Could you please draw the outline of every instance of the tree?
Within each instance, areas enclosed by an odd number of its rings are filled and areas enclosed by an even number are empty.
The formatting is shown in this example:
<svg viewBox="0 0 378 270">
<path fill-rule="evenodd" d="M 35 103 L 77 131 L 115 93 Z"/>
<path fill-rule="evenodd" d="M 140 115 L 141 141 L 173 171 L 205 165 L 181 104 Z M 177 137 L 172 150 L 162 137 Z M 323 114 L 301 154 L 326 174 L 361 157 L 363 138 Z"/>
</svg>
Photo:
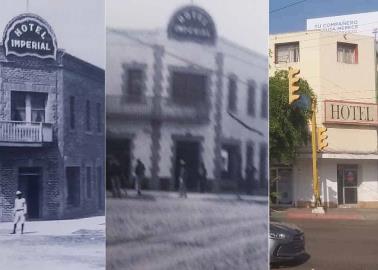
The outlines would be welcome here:
<svg viewBox="0 0 378 270">
<path fill-rule="evenodd" d="M 276 72 L 274 76 L 269 78 L 269 95 L 270 115 L 269 120 L 270 128 L 270 164 L 291 164 L 294 160 L 300 148 L 306 145 L 309 141 L 309 135 L 308 121 L 311 117 L 311 100 L 314 94 L 307 81 L 302 79 L 299 80 L 299 92 L 302 98 L 292 104 L 288 104 L 288 72 L 284 70 Z"/>
</svg>

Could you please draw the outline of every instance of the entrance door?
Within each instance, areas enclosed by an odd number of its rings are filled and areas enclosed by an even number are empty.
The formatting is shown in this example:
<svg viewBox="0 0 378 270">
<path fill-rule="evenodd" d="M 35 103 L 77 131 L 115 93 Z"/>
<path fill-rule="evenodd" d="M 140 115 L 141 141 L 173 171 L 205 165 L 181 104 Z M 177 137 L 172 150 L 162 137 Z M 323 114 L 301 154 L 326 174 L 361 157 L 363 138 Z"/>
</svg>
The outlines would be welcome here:
<svg viewBox="0 0 378 270">
<path fill-rule="evenodd" d="M 41 183 L 41 168 L 32 167 L 30 168 L 19 168 L 18 184 L 18 188 L 23 194 L 27 204 L 28 216 L 31 219 L 38 219 L 40 216 L 40 205 Z"/>
<path fill-rule="evenodd" d="M 178 188 L 179 163 L 181 159 L 185 161 L 187 169 L 188 176 L 186 186 L 187 184 L 187 189 L 193 191 L 197 191 L 199 187 L 198 171 L 199 165 L 199 142 L 189 141 L 176 141 L 176 149 L 175 172 L 175 188 Z"/>
<path fill-rule="evenodd" d="M 338 203 L 341 204 L 356 204 L 358 201 L 357 195 L 358 189 L 358 166 L 356 165 L 338 165 Z"/>
<path fill-rule="evenodd" d="M 132 188 L 133 185 L 131 177 L 131 170 L 132 172 L 131 163 L 131 139 L 107 139 L 106 144 L 107 166 L 109 168 L 108 160 L 109 156 L 113 156 L 118 164 L 118 168 L 112 167 L 116 169 L 117 173 L 121 180 L 121 188 Z M 107 189 L 111 189 L 110 182 L 110 175 L 115 173 L 106 169 L 106 176 L 108 180 L 107 183 Z"/>
<path fill-rule="evenodd" d="M 273 203 L 280 204 L 292 204 L 293 202 L 293 196 L 292 169 L 290 168 L 274 168 L 270 170 L 271 184 L 270 188 L 271 186 L 270 193 L 275 192 L 274 197 Z"/>
</svg>

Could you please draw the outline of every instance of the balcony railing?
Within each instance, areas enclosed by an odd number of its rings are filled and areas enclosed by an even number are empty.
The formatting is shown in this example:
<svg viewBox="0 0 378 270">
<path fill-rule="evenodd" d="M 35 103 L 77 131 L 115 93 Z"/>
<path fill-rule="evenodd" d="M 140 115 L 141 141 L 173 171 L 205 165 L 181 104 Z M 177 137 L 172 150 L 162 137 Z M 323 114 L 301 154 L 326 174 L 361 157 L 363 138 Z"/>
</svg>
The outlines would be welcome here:
<svg viewBox="0 0 378 270">
<path fill-rule="evenodd" d="M 47 123 L 35 123 L 15 121 L 0 121 L 0 145 L 6 145 L 29 144 L 41 144 L 44 142 L 52 142 L 52 125 Z"/>
</svg>

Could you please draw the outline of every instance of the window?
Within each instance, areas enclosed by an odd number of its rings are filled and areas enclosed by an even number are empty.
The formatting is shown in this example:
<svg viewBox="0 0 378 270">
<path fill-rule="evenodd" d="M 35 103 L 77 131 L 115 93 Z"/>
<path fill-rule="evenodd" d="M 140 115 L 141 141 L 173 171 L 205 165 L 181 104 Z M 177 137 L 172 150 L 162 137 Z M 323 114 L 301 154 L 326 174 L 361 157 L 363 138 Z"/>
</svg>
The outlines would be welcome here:
<svg viewBox="0 0 378 270">
<path fill-rule="evenodd" d="M 40 123 L 41 122 L 45 122 L 45 113 L 47 97 L 47 93 L 34 93 L 13 91 L 11 94 L 11 120 L 15 121 L 34 122 Z"/>
<path fill-rule="evenodd" d="M 102 118 L 101 105 L 100 103 L 96 103 L 96 108 L 97 128 L 97 132 L 101 132 L 102 130 Z"/>
<path fill-rule="evenodd" d="M 67 198 L 67 205 L 73 206 L 76 207 L 80 206 L 80 167 L 66 167 L 66 178 Z"/>
<path fill-rule="evenodd" d="M 87 131 L 91 131 L 91 115 L 90 106 L 90 102 L 88 99 L 86 102 L 86 129 Z"/>
<path fill-rule="evenodd" d="M 225 144 L 222 146 L 221 153 L 221 160 L 222 168 L 221 175 L 222 179 L 237 180 L 239 179 L 241 166 L 240 149 L 237 145 L 231 144 Z"/>
<path fill-rule="evenodd" d="M 199 103 L 203 103 L 206 99 L 206 88 L 207 76 L 200 74 L 193 74 L 181 72 L 172 72 L 172 91 L 171 96 L 173 101 L 182 105 L 198 105 Z"/>
<path fill-rule="evenodd" d="M 70 120 L 70 126 L 71 130 L 75 129 L 75 98 L 74 96 L 70 96 L 69 104 Z"/>
<path fill-rule="evenodd" d="M 289 43 L 285 43 L 277 44 L 275 46 L 275 63 L 286 63 L 299 62 L 300 58 L 299 47 L 299 42 L 293 42 Z"/>
<path fill-rule="evenodd" d="M 126 81 L 127 81 L 125 85 L 126 87 L 126 94 L 129 99 L 135 101 L 140 101 L 143 96 L 143 83 L 144 79 L 143 70 L 139 68 L 129 68 L 125 70 L 126 76 Z"/>
<path fill-rule="evenodd" d="M 232 112 L 235 112 L 237 108 L 237 87 L 236 78 L 229 78 L 228 85 L 228 110 Z"/>
<path fill-rule="evenodd" d="M 341 63 L 352 64 L 357 64 L 358 62 L 358 48 L 357 44 L 353 44 L 337 42 L 337 61 Z"/>
<path fill-rule="evenodd" d="M 87 198 L 91 198 L 92 196 L 92 182 L 91 167 L 86 167 L 86 192 Z"/>
<path fill-rule="evenodd" d="M 254 145 L 252 144 L 248 144 L 246 150 L 246 161 L 247 165 L 253 165 L 254 163 Z"/>
<path fill-rule="evenodd" d="M 250 82 L 252 83 L 249 83 L 247 91 L 248 91 L 247 104 L 247 111 L 248 115 L 253 116 L 255 116 L 255 106 L 256 102 L 255 97 L 256 93 L 255 92 L 256 85 L 254 82 Z"/>
<path fill-rule="evenodd" d="M 263 84 L 262 88 L 261 105 L 261 116 L 263 119 L 267 119 L 268 117 L 268 88 L 266 84 Z"/>
</svg>

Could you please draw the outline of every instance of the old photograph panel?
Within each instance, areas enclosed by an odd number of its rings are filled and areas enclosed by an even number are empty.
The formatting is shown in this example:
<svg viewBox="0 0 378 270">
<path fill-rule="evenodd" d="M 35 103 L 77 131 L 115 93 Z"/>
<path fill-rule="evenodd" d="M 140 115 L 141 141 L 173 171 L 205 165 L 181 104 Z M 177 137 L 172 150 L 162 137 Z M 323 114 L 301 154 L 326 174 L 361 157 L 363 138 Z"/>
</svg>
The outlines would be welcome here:
<svg viewBox="0 0 378 270">
<path fill-rule="evenodd" d="M 107 198 L 107 269 L 159 269 L 163 270 L 198 269 L 268 269 L 268 55 L 268 1 L 260 0 L 216 1 L 204 0 L 189 1 L 183 0 L 157 1 L 150 0 L 134 1 L 107 0 L 107 5 L 106 126 Z"/>
<path fill-rule="evenodd" d="M 0 28 L 2 32 L 0 46 L 0 269 L 40 269 L 69 269 L 105 270 L 105 88 L 105 5 L 103 0 L 63 1 L 29 0 L 22 1 L 2 0 L 0 4 Z"/>
</svg>

